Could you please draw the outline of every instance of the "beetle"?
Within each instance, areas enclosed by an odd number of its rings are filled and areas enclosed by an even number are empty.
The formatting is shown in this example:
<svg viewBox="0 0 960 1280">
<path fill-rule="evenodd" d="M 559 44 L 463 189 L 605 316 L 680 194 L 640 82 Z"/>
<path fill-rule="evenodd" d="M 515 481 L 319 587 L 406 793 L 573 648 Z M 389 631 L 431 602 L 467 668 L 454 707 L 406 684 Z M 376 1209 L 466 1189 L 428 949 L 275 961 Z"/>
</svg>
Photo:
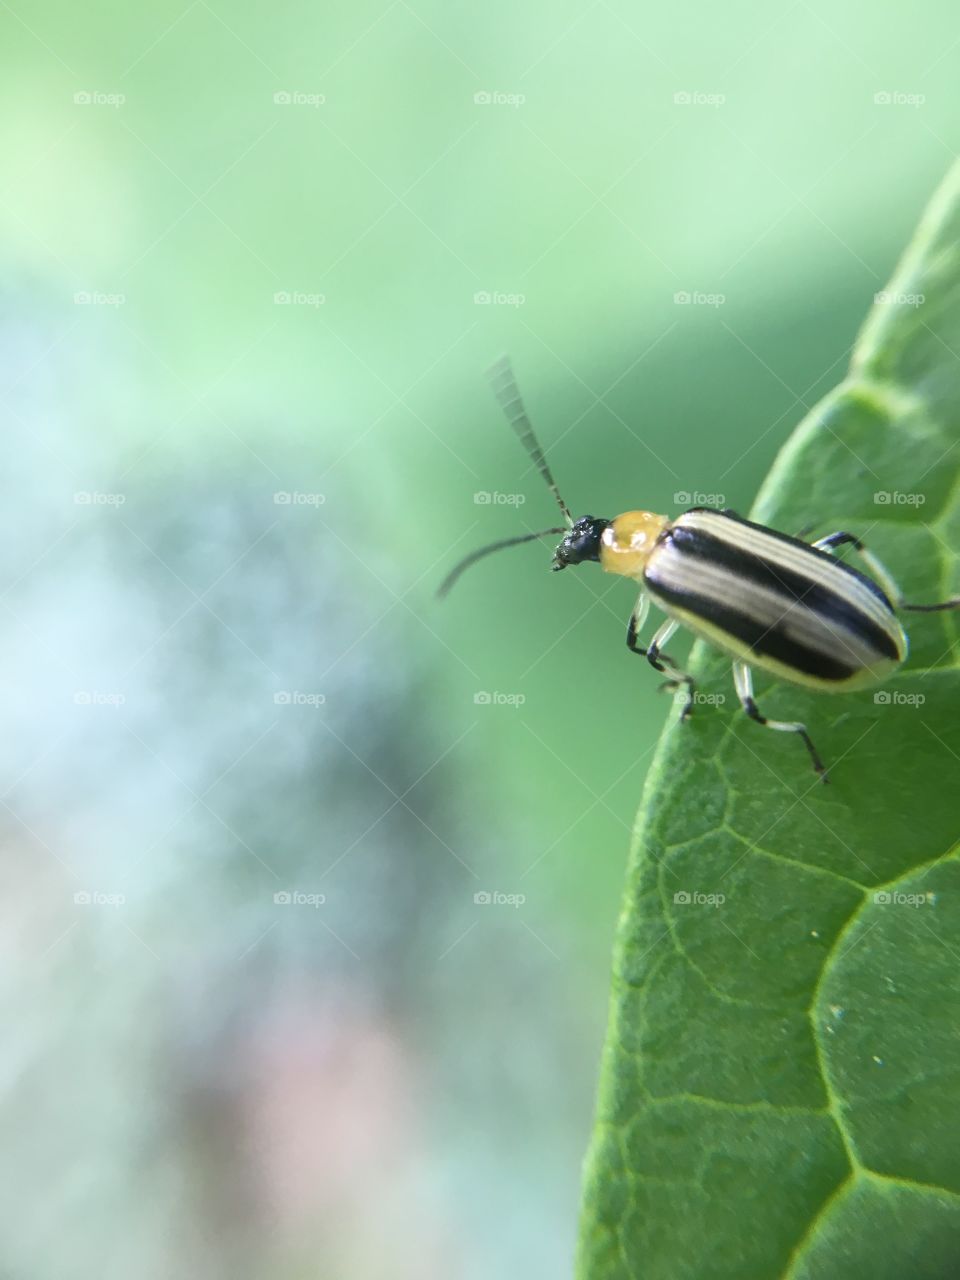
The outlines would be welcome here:
<svg viewBox="0 0 960 1280">
<path fill-rule="evenodd" d="M 960 608 L 960 597 L 930 605 L 906 604 L 889 572 L 854 533 L 838 531 L 811 543 L 741 517 L 729 509 L 694 507 L 673 519 L 643 510 L 628 511 L 612 519 L 587 515 L 574 519 L 558 488 L 526 412 L 508 357 L 501 358 L 489 372 L 495 397 L 563 513 L 563 525 L 494 542 L 471 553 L 452 569 L 437 592 L 444 597 L 467 567 L 495 551 L 561 533 L 551 566 L 556 571 L 589 562 L 638 582 L 641 591 L 627 626 L 626 646 L 667 677 L 663 687 L 686 690 L 681 719 L 689 717 L 694 703 L 695 682 L 664 653 L 664 647 L 681 625 L 733 658 L 733 681 L 743 712 L 763 727 L 799 735 L 820 778 L 828 781 L 825 767 L 803 722 L 770 719 L 761 713 L 754 698 L 752 668 L 757 667 L 786 682 L 820 692 L 850 692 L 879 683 L 899 667 L 908 655 L 908 642 L 896 610 L 930 612 Z M 647 646 L 638 639 L 652 602 L 667 616 Z M 845 544 L 856 550 L 869 573 L 861 572 L 831 553 Z"/>
</svg>

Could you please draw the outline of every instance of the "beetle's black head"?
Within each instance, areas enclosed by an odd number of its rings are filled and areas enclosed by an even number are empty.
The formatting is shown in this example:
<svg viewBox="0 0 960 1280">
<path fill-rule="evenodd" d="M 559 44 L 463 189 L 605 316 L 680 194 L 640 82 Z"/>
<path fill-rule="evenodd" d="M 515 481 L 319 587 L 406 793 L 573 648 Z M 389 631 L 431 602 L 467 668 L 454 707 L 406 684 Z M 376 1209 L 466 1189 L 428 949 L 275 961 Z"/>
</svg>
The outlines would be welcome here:
<svg viewBox="0 0 960 1280">
<path fill-rule="evenodd" d="M 574 523 L 555 550 L 552 568 L 558 570 L 587 561 L 599 561 L 601 536 L 611 522 L 607 519 L 583 516 Z"/>
</svg>

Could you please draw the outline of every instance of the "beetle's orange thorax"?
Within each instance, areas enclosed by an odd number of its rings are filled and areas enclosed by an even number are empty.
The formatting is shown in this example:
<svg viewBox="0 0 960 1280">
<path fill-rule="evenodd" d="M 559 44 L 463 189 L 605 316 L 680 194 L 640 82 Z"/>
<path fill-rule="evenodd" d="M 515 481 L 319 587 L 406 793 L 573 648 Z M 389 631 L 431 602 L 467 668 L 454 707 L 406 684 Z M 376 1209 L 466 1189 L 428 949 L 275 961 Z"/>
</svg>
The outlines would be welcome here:
<svg viewBox="0 0 960 1280">
<path fill-rule="evenodd" d="M 644 511 L 630 511 L 617 516 L 603 532 L 601 539 L 600 560 L 603 570 L 636 579 L 640 578 L 658 537 L 669 524 L 667 517 Z"/>
</svg>

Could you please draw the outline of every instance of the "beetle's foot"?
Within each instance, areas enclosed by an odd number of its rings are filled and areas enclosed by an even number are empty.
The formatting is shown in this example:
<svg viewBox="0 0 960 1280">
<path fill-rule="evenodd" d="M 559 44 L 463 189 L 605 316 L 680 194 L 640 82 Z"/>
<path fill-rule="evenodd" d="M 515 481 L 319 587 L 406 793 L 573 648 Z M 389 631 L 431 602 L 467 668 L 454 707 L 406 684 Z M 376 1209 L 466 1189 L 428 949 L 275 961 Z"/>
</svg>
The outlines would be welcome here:
<svg viewBox="0 0 960 1280">
<path fill-rule="evenodd" d="M 686 693 L 683 706 L 680 715 L 680 721 L 687 721 L 693 713 L 695 687 L 692 681 L 681 679 L 670 679 L 661 683 L 658 687 L 659 692 L 671 691 L 676 695 L 678 690 L 685 689 Z"/>
</svg>

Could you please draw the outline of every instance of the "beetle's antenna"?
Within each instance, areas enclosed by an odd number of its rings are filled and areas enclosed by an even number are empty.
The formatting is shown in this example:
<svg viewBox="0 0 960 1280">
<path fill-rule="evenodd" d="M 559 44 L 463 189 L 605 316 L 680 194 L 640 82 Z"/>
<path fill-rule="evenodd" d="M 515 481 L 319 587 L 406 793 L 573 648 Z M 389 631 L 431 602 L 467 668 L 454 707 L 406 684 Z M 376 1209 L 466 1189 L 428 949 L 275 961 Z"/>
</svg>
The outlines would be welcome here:
<svg viewBox="0 0 960 1280">
<path fill-rule="evenodd" d="M 902 602 L 898 606 L 904 610 L 922 612 L 935 612 L 951 610 L 960 608 L 960 598 L 955 598 L 946 601 L 927 605 L 919 604 L 910 604 Z"/>
<path fill-rule="evenodd" d="M 504 356 L 493 365 L 488 372 L 494 393 L 505 415 L 539 471 L 559 506 L 568 525 L 573 525 L 573 518 L 559 491 L 543 451 L 526 412 L 516 381 L 509 357 Z"/>
<path fill-rule="evenodd" d="M 496 551 L 512 546 L 530 542 L 545 536 L 566 533 L 566 527 L 556 527 L 537 532 L 504 539 L 485 546 L 471 553 L 459 562 L 443 581 L 437 592 L 438 597 L 443 598 L 451 589 L 463 572 L 477 561 Z"/>
</svg>

